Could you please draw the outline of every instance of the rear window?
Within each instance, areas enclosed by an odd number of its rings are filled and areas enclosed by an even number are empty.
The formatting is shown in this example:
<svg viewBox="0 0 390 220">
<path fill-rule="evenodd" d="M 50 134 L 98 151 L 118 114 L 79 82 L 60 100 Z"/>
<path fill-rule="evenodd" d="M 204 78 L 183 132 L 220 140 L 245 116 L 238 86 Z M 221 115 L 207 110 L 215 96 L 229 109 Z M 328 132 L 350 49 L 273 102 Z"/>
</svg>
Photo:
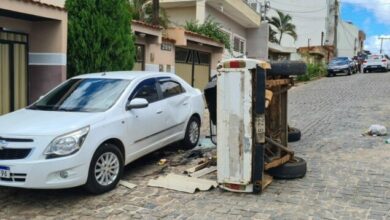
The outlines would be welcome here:
<svg viewBox="0 0 390 220">
<path fill-rule="evenodd" d="M 368 58 L 368 60 L 376 60 L 381 59 L 384 57 L 381 55 L 369 55 Z"/>
</svg>

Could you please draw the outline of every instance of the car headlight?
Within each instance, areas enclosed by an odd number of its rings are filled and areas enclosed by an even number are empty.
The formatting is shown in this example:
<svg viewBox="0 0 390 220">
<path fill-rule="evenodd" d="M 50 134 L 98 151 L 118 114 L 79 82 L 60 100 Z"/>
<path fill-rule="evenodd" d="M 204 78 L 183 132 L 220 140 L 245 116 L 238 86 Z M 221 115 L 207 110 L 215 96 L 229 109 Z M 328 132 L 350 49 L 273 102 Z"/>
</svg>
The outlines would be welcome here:
<svg viewBox="0 0 390 220">
<path fill-rule="evenodd" d="M 48 158 L 58 157 L 70 155 L 76 152 L 80 149 L 84 142 L 91 127 L 87 126 L 76 131 L 62 135 L 54 139 L 49 145 L 46 150 L 44 154 L 48 156 Z"/>
</svg>

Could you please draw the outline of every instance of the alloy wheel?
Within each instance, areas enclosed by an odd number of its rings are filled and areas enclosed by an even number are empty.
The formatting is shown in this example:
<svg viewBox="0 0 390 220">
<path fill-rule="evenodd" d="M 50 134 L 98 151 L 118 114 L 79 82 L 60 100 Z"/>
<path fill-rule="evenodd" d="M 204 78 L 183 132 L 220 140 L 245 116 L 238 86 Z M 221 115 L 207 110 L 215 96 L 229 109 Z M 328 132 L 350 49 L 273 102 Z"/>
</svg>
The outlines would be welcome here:
<svg viewBox="0 0 390 220">
<path fill-rule="evenodd" d="M 199 126 L 197 122 L 196 121 L 192 121 L 190 125 L 189 133 L 189 137 L 192 144 L 194 144 L 198 141 L 199 137 Z"/>
<path fill-rule="evenodd" d="M 98 183 L 103 186 L 107 186 L 111 184 L 115 181 L 118 176 L 120 169 L 120 164 L 119 159 L 116 154 L 115 154 L 111 152 L 106 152 L 99 157 L 96 163 L 94 172 L 95 174 L 95 178 Z"/>
</svg>

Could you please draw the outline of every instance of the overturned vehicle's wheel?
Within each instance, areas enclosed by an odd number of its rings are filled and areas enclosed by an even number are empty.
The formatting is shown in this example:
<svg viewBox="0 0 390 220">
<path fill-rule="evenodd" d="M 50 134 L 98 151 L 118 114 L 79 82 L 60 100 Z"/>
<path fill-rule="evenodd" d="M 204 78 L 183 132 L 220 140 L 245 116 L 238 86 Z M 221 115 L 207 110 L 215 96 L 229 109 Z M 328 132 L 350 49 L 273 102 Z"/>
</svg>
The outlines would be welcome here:
<svg viewBox="0 0 390 220">
<path fill-rule="evenodd" d="M 288 132 L 288 142 L 295 142 L 300 140 L 301 138 L 301 131 L 298 129 L 293 127 L 289 127 Z"/>
<path fill-rule="evenodd" d="M 269 175 L 273 176 L 276 179 L 291 179 L 302 178 L 305 176 L 307 169 L 307 164 L 305 160 L 301 158 L 295 156 L 292 160 L 278 167 L 270 169 L 267 171 Z"/>
</svg>

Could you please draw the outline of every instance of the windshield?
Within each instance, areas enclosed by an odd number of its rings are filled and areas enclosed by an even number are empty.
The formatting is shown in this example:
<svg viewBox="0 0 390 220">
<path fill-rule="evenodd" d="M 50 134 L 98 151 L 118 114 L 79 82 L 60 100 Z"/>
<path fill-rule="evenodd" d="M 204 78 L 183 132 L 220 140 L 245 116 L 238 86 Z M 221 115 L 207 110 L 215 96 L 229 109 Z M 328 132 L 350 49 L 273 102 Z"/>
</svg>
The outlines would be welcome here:
<svg viewBox="0 0 390 220">
<path fill-rule="evenodd" d="M 348 64 L 348 60 L 342 59 L 335 59 L 331 60 L 330 64 L 333 65 L 343 65 Z"/>
<path fill-rule="evenodd" d="M 28 109 L 52 111 L 63 111 L 86 112 L 100 112 L 105 111 L 111 107 L 121 95 L 130 82 L 129 80 L 115 79 L 106 79 L 88 78 L 86 79 L 72 79 L 67 81 L 63 84 L 29 107 Z"/>
</svg>

